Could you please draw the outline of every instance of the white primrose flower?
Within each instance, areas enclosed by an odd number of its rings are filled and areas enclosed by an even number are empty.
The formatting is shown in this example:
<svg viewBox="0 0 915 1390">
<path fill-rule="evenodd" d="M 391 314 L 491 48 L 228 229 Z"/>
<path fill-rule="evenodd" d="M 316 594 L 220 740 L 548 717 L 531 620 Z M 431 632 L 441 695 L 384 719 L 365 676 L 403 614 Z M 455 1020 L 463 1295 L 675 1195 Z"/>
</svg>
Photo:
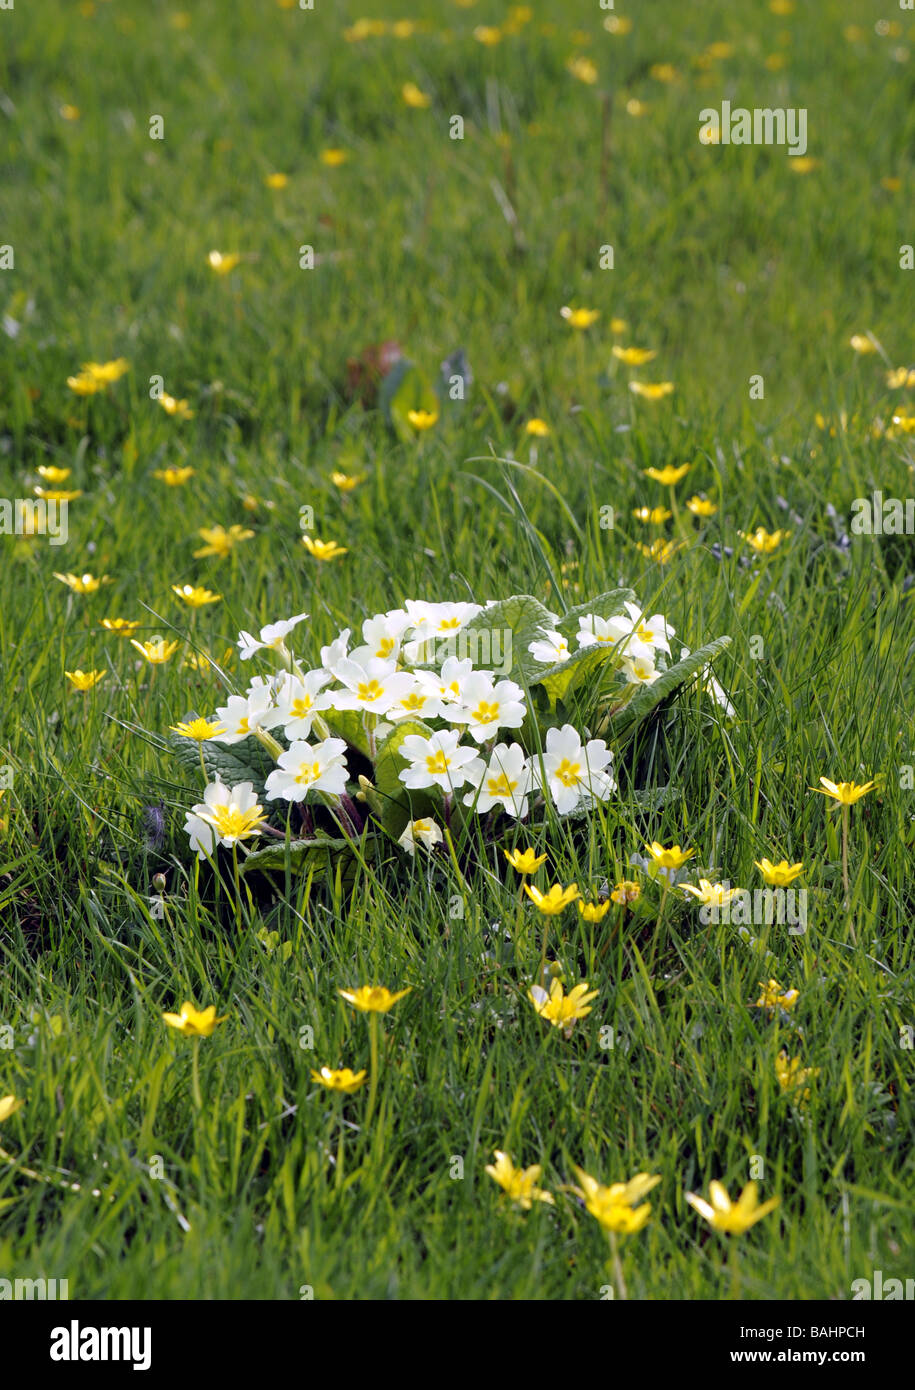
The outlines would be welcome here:
<svg viewBox="0 0 915 1390">
<path fill-rule="evenodd" d="M 447 658 L 443 663 L 439 674 L 425 670 L 418 670 L 414 673 L 418 688 L 436 696 L 443 705 L 452 705 L 461 703 L 465 684 L 473 671 L 472 659 L 459 659 L 453 656 Z"/>
<path fill-rule="evenodd" d="M 223 732 L 216 736 L 216 741 L 229 745 L 237 743 L 251 735 L 257 727 L 267 728 L 274 722 L 276 712 L 272 697 L 272 687 L 268 682 L 258 686 L 253 683 L 246 696 L 230 696 L 226 706 L 217 707 L 215 716 L 225 727 Z"/>
<path fill-rule="evenodd" d="M 604 619 L 594 613 L 578 617 L 579 630 L 576 635 L 580 648 L 596 645 L 615 647 L 619 640 L 618 634 L 611 626 L 611 620 Z"/>
<path fill-rule="evenodd" d="M 335 664 L 346 657 L 351 630 L 346 627 L 332 643 L 320 649 L 321 664 L 326 669 L 332 671 Z"/>
<path fill-rule="evenodd" d="M 411 765 L 399 773 L 399 779 L 410 789 L 421 789 L 435 785 L 447 793 L 469 781 L 475 781 L 485 766 L 472 748 L 460 744 L 457 731 L 443 730 L 434 733 L 428 738 L 418 735 L 409 735 L 403 739 L 398 750 Z"/>
<path fill-rule="evenodd" d="M 607 625 L 621 643 L 625 641 L 625 655 L 634 658 L 648 656 L 658 649 L 670 655 L 669 639 L 675 635 L 675 631 L 661 614 L 645 616 L 636 604 L 628 601 L 624 604 L 628 617 L 618 615 L 609 619 Z"/>
<path fill-rule="evenodd" d="M 534 780 L 541 789 L 548 790 L 559 813 L 566 814 L 575 809 L 581 800 L 587 802 L 594 798 L 606 800 L 617 786 L 611 774 L 603 770 L 614 756 L 603 740 L 592 739 L 583 748 L 579 734 L 568 723 L 560 729 L 554 728 L 548 729 L 541 769 L 539 757 L 532 759 Z"/>
<path fill-rule="evenodd" d="M 528 650 L 538 662 L 553 664 L 564 662 L 570 658 L 570 652 L 567 640 L 559 631 L 542 629 L 544 639 L 535 641 L 528 645 Z"/>
<path fill-rule="evenodd" d="M 521 745 L 499 743 L 493 749 L 477 780 L 477 789 L 466 794 L 463 799 L 465 805 L 474 807 L 478 813 L 485 814 L 494 806 L 501 806 L 507 814 L 513 817 L 526 817 L 529 806 L 527 793 L 531 790 L 533 780 L 532 771 Z"/>
<path fill-rule="evenodd" d="M 337 710 L 359 710 L 384 714 L 398 701 L 407 696 L 414 687 L 414 676 L 409 672 L 398 672 L 395 663 L 372 658 L 363 666 L 349 658 L 344 658 L 335 662 L 332 670 L 334 676 L 346 689 L 328 692 L 328 707 Z"/>
<path fill-rule="evenodd" d="M 398 842 L 411 856 L 415 854 L 415 850 L 418 844 L 422 845 L 426 850 L 431 851 L 435 845 L 443 843 L 443 836 L 440 826 L 431 818 L 421 818 L 408 823 Z"/>
<path fill-rule="evenodd" d="M 399 659 L 402 640 L 405 631 L 410 625 L 409 615 L 403 610 L 391 610 L 365 620 L 362 626 L 363 645 L 354 649 L 350 655 L 352 660 L 364 665 L 372 658 L 395 662 Z"/>
<path fill-rule="evenodd" d="M 395 723 L 405 719 L 418 719 L 426 721 L 442 716 L 443 708 L 441 699 L 418 681 L 414 681 L 413 688 L 404 696 L 393 703 L 387 710 L 386 718 Z"/>
<path fill-rule="evenodd" d="M 212 855 L 217 844 L 229 847 L 260 834 L 265 817 L 251 782 L 243 782 L 230 789 L 219 780 L 206 786 L 203 800 L 186 813 L 185 829 L 189 836 L 191 848 L 195 850 L 199 859 Z"/>
<path fill-rule="evenodd" d="M 259 639 L 244 630 L 239 633 L 238 646 L 241 660 L 247 660 L 260 650 L 279 650 L 285 646 L 285 638 L 299 623 L 307 618 L 308 614 L 303 613 L 292 618 L 264 626 L 260 631 Z"/>
<path fill-rule="evenodd" d="M 347 767 L 343 754 L 347 744 L 342 739 L 330 738 L 313 745 L 297 739 L 277 760 L 278 766 L 269 775 L 266 781 L 266 799 L 302 802 L 309 792 L 324 792 L 336 796 L 342 796 L 346 790 Z"/>
<path fill-rule="evenodd" d="M 320 693 L 332 678 L 331 673 L 320 668 L 308 672 L 302 677 L 290 674 L 284 675 L 275 689 L 274 697 L 276 709 L 272 726 L 282 725 L 285 736 L 291 741 L 307 739 L 316 715 L 322 710 L 330 707 L 331 695 Z"/>
<path fill-rule="evenodd" d="M 424 659 L 429 646 L 436 641 L 453 637 L 478 613 L 482 610 L 480 605 L 465 602 L 443 603 L 431 603 L 419 600 L 406 600 L 405 607 L 410 620 L 409 640 L 404 647 L 404 658 L 412 663 Z"/>
<path fill-rule="evenodd" d="M 634 658 L 627 655 L 623 658 L 622 669 L 628 683 L 639 685 L 650 685 L 659 678 L 662 673 L 658 671 L 650 657 L 638 657 Z"/>
<path fill-rule="evenodd" d="M 447 707 L 443 714 L 450 722 L 467 726 L 471 737 L 481 743 L 493 738 L 501 728 L 520 728 L 525 714 L 524 692 L 515 682 L 504 680 L 494 683 L 491 673 L 478 671 L 471 674 L 464 683 L 460 705 Z"/>
</svg>

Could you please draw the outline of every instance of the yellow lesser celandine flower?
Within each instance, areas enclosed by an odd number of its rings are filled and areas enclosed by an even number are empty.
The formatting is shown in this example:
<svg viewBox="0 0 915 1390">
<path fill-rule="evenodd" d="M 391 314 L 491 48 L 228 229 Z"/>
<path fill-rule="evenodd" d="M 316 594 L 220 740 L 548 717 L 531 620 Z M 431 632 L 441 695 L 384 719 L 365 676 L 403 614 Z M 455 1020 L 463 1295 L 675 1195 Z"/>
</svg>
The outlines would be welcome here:
<svg viewBox="0 0 915 1390">
<path fill-rule="evenodd" d="M 547 860 L 546 852 L 538 856 L 533 848 L 529 848 L 522 851 L 516 848 L 510 851 L 503 850 L 505 857 L 511 866 L 518 872 L 522 874 L 531 874 Z"/>
<path fill-rule="evenodd" d="M 130 638 L 131 644 L 150 664 L 161 664 L 168 661 L 181 644 L 177 639 L 170 641 L 160 636 L 143 642 Z"/>
<path fill-rule="evenodd" d="M 227 530 L 221 525 L 199 528 L 198 534 L 206 544 L 194 552 L 194 558 L 204 558 L 210 556 L 225 558 L 230 554 L 235 545 L 254 536 L 254 531 L 243 527 L 237 523 L 231 525 Z"/>
<path fill-rule="evenodd" d="M 635 347 L 624 347 L 614 344 L 611 349 L 613 357 L 630 366 L 638 366 L 646 364 L 654 359 L 657 355 L 657 351 Z"/>
<path fill-rule="evenodd" d="M 82 371 L 91 374 L 96 380 L 105 385 L 116 382 L 129 371 L 129 362 L 124 358 L 118 358 L 103 363 L 89 362 L 82 364 Z"/>
<path fill-rule="evenodd" d="M 837 783 L 822 776 L 820 777 L 821 787 L 809 789 L 821 793 L 833 799 L 843 805 L 853 805 L 877 785 L 876 781 L 870 781 L 864 784 L 857 784 L 853 781 Z"/>
<path fill-rule="evenodd" d="M 78 668 L 76 670 L 63 672 L 76 691 L 85 692 L 90 690 L 106 676 L 107 672 L 103 670 L 94 670 L 86 672 Z"/>
<path fill-rule="evenodd" d="M 889 371 L 886 375 L 886 381 L 889 388 L 893 389 L 897 389 L 905 387 L 910 388 L 915 387 L 915 368 L 900 367 Z"/>
<path fill-rule="evenodd" d="M 677 70 L 671 63 L 656 63 L 651 66 L 649 70 L 649 76 L 658 81 L 668 84 L 676 82 L 680 78 Z"/>
<path fill-rule="evenodd" d="M 161 1014 L 164 1021 L 185 1036 L 196 1037 L 209 1037 L 217 1025 L 226 1019 L 228 1015 L 216 1017 L 216 1006 L 211 1005 L 201 1011 L 197 1010 L 191 1002 L 184 1002 L 178 1014 L 168 1012 Z"/>
<path fill-rule="evenodd" d="M 367 1072 L 364 1068 L 355 1074 L 350 1068 L 334 1069 L 323 1066 L 318 1070 L 311 1070 L 311 1076 L 313 1081 L 324 1086 L 328 1089 L 351 1095 L 363 1085 L 367 1077 Z"/>
<path fill-rule="evenodd" d="M 586 1209 L 600 1224 L 605 1230 L 615 1234 L 632 1234 L 641 1229 L 649 1219 L 651 1211 L 651 1203 L 641 1203 L 643 1197 L 661 1181 L 661 1176 L 640 1173 L 625 1183 L 618 1183 L 604 1186 L 578 1166 L 573 1169 L 581 1186 L 570 1189 L 584 1201 Z"/>
<path fill-rule="evenodd" d="M 603 902 L 587 903 L 580 899 L 578 903 L 578 911 L 583 920 L 592 924 L 601 922 L 609 911 L 612 903 L 608 899 Z"/>
<path fill-rule="evenodd" d="M 432 99 L 425 93 L 412 81 L 407 81 L 401 88 L 402 99 L 407 106 L 416 109 L 429 108 Z"/>
<path fill-rule="evenodd" d="M 668 563 L 682 546 L 681 542 L 656 540 L 649 545 L 640 542 L 636 543 L 638 550 L 647 558 L 655 561 L 662 565 Z"/>
<path fill-rule="evenodd" d="M 608 32 L 618 36 L 622 36 L 631 32 L 633 21 L 628 17 L 609 15 L 603 19 L 603 28 Z"/>
<path fill-rule="evenodd" d="M 662 524 L 671 518 L 673 512 L 661 506 L 650 508 L 645 506 L 633 510 L 633 516 L 644 523 L 657 525 Z"/>
<path fill-rule="evenodd" d="M 515 1168 L 509 1156 L 504 1151 L 494 1150 L 495 1163 L 486 1165 L 485 1171 L 506 1193 L 510 1199 L 524 1210 L 530 1210 L 534 1201 L 554 1205 L 554 1199 L 551 1193 L 536 1187 L 542 1172 L 542 1165 L 533 1165 L 525 1169 Z"/>
<path fill-rule="evenodd" d="M 887 176 L 880 179 L 880 186 L 886 191 L 893 193 L 900 191 L 902 184 L 901 178 L 894 176 Z"/>
<path fill-rule="evenodd" d="M 688 510 L 693 514 L 699 517 L 709 517 L 715 514 L 719 508 L 712 501 L 699 495 L 695 495 L 687 500 L 685 504 Z"/>
<path fill-rule="evenodd" d="M 354 990 L 337 990 L 341 997 L 358 1009 L 364 1012 L 381 1013 L 389 1011 L 394 1004 L 411 992 L 412 987 L 407 987 L 394 993 L 382 986 L 363 985 Z"/>
<path fill-rule="evenodd" d="M 787 887 L 803 872 L 803 862 L 790 864 L 784 859 L 775 864 L 766 857 L 759 861 L 753 861 L 760 870 L 766 883 L 772 886 Z"/>
<path fill-rule="evenodd" d="M 327 167 L 332 168 L 339 167 L 349 160 L 349 152 L 345 149 L 334 147 L 322 149 L 319 154 L 320 162 Z"/>
<path fill-rule="evenodd" d="M 573 308 L 564 305 L 560 310 L 561 315 L 574 329 L 585 329 L 593 325 L 596 321 L 600 314 L 600 310 L 583 308 Z"/>
<path fill-rule="evenodd" d="M 775 551 L 784 539 L 791 535 L 790 530 L 779 529 L 771 533 L 759 525 L 752 533 L 737 532 L 746 541 L 757 554 L 769 554 Z"/>
<path fill-rule="evenodd" d="M 129 636 L 140 627 L 140 620 L 128 620 L 121 618 L 104 618 L 99 621 L 102 628 L 116 635 L 123 636 Z"/>
<path fill-rule="evenodd" d="M 814 1080 L 819 1074 L 821 1068 L 802 1068 L 800 1057 L 788 1058 L 787 1052 L 783 1048 L 775 1059 L 775 1071 L 782 1092 L 795 1092 L 801 1087 L 800 1094 L 792 1097 L 798 1106 L 804 1105 L 810 1098 L 810 1088 L 804 1084 L 809 1080 Z"/>
<path fill-rule="evenodd" d="M 187 584 L 183 585 L 172 585 L 172 590 L 187 606 L 195 608 L 221 601 L 222 596 L 203 587 Z"/>
<path fill-rule="evenodd" d="M 303 545 L 314 558 L 320 561 L 331 561 L 347 553 L 348 548 L 341 546 L 335 541 L 326 541 L 317 537 L 313 538 L 303 534 L 301 540 Z"/>
<path fill-rule="evenodd" d="M 803 175 L 807 174 L 815 170 L 819 165 L 821 161 L 810 156 L 799 156 L 791 159 L 789 163 L 789 168 L 793 173 Z"/>
<path fill-rule="evenodd" d="M 564 889 L 560 884 L 553 885 L 545 894 L 538 889 L 527 884 L 523 885 L 525 892 L 541 913 L 545 915 L 556 915 L 560 913 L 571 903 L 580 896 L 575 883 Z"/>
<path fill-rule="evenodd" d="M 646 476 L 666 486 L 672 486 L 681 480 L 693 466 L 689 462 L 678 466 L 669 464 L 660 469 L 653 466 L 642 470 Z"/>
<path fill-rule="evenodd" d="M 74 122 L 80 118 L 80 111 L 78 107 L 72 104 L 64 103 L 59 108 L 59 114 L 65 121 Z"/>
<path fill-rule="evenodd" d="M 529 435 L 537 437 L 547 437 L 551 432 L 550 426 L 543 420 L 537 417 L 534 417 L 527 421 L 525 427 L 525 432 Z"/>
<path fill-rule="evenodd" d="M 220 275 L 227 275 L 241 262 L 242 256 L 238 253 L 225 254 L 217 250 L 211 250 L 207 257 L 207 263 L 213 271 Z"/>
<path fill-rule="evenodd" d="M 667 849 L 658 842 L 652 842 L 644 846 L 656 865 L 662 868 L 678 870 L 690 858 L 696 854 L 696 849 L 682 850 L 678 843 Z"/>
<path fill-rule="evenodd" d="M 180 722 L 174 726 L 170 726 L 170 730 L 180 735 L 200 742 L 212 739 L 216 737 L 225 730 L 225 726 L 220 722 L 208 720 L 202 716 L 187 722 Z"/>
<path fill-rule="evenodd" d="M 345 493 L 353 491 L 361 482 L 365 480 L 366 474 L 350 475 L 335 469 L 329 476 L 331 481 L 340 491 Z"/>
<path fill-rule="evenodd" d="M 674 383 L 667 381 L 656 383 L 649 383 L 632 380 L 628 384 L 631 392 L 647 400 L 658 401 L 673 393 L 675 389 Z"/>
<path fill-rule="evenodd" d="M 39 485 L 35 485 L 33 489 L 34 494 L 45 501 L 68 502 L 75 500 L 83 495 L 81 490 L 46 489 Z"/>
<path fill-rule="evenodd" d="M 595 85 L 598 79 L 598 68 L 592 60 L 583 56 L 578 56 L 567 60 L 566 69 L 572 76 L 588 85 Z"/>
<path fill-rule="evenodd" d="M 429 411 L 422 409 L 410 409 L 407 413 L 407 419 L 412 428 L 419 432 L 425 431 L 435 425 L 439 417 L 439 413 L 437 409 Z"/>
<path fill-rule="evenodd" d="M 178 399 L 169 394 L 165 393 L 158 398 L 160 406 L 168 415 L 181 419 L 189 419 L 193 418 L 194 413 L 189 407 L 187 399 Z"/>
<path fill-rule="evenodd" d="M 76 594 L 90 594 L 96 592 L 103 584 L 111 582 L 110 577 L 106 575 L 97 578 L 87 572 L 80 576 L 68 572 L 63 574 L 54 571 L 53 576 L 66 585 Z"/>
<path fill-rule="evenodd" d="M 728 888 L 721 884 L 712 884 L 708 879 L 700 878 L 699 887 L 685 884 L 681 885 L 684 891 L 691 894 L 704 905 L 712 905 L 718 907 L 726 905 L 734 896 L 743 890 L 736 888 Z"/>
<path fill-rule="evenodd" d="M 406 20 L 400 20 L 391 23 L 391 33 L 394 37 L 402 40 L 410 38 L 416 32 L 417 26 L 414 21 Z"/>
<path fill-rule="evenodd" d="M 642 893 L 639 883 L 632 881 L 622 880 L 616 884 L 610 895 L 610 900 L 619 905 L 625 905 L 638 899 Z"/>
<path fill-rule="evenodd" d="M 191 466 L 171 466 L 153 471 L 153 477 L 171 487 L 181 486 L 193 476 L 195 469 Z"/>
<path fill-rule="evenodd" d="M 265 185 L 269 188 L 275 190 L 280 190 L 286 187 L 288 183 L 288 175 L 281 172 L 273 172 L 265 177 Z"/>
<path fill-rule="evenodd" d="M 588 991 L 588 982 L 584 981 L 573 987 L 566 996 L 560 979 L 552 978 L 549 994 L 540 986 L 534 986 L 528 990 L 528 997 L 536 1012 L 553 1026 L 563 1028 L 568 1037 L 571 1033 L 574 1023 L 586 1017 L 592 1010 L 590 1001 L 597 997 L 599 990 Z"/>
<path fill-rule="evenodd" d="M 23 1100 L 17 1099 L 14 1095 L 0 1096 L 0 1122 L 1 1124 L 25 1104 Z"/>
<path fill-rule="evenodd" d="M 89 373 L 81 372 L 67 378 L 67 386 L 74 394 L 87 396 L 94 394 L 103 389 L 103 385 Z"/>
<path fill-rule="evenodd" d="M 779 1007 L 788 1012 L 793 1008 L 800 996 L 797 989 L 784 990 L 776 980 L 771 978 L 766 982 L 759 982 L 762 993 L 754 1006 L 774 1010 Z"/>
<path fill-rule="evenodd" d="M 65 468 L 49 465 L 38 465 L 37 470 L 38 474 L 46 481 L 52 484 L 62 484 L 67 480 L 72 471 L 69 467 Z"/>
<path fill-rule="evenodd" d="M 477 41 L 486 46 L 494 46 L 500 42 L 502 38 L 502 32 L 498 27 L 494 26 L 479 25 L 474 28 L 473 32 L 473 36 Z"/>
<path fill-rule="evenodd" d="M 856 334 L 851 335 L 849 343 L 853 350 L 858 353 L 864 355 L 872 354 L 877 351 L 877 347 L 870 334 Z"/>
<path fill-rule="evenodd" d="M 617 336 L 627 331 L 628 327 L 628 321 L 618 317 L 613 317 L 610 321 L 610 327 L 611 333 Z"/>
<path fill-rule="evenodd" d="M 724 1186 L 719 1181 L 711 1181 L 709 1189 L 709 1201 L 690 1193 L 685 1194 L 687 1201 L 714 1229 L 726 1234 L 735 1235 L 743 1234 L 755 1224 L 779 1205 L 780 1198 L 776 1196 L 761 1204 L 758 1199 L 756 1182 L 748 1182 L 736 1203 L 732 1203 Z"/>
</svg>

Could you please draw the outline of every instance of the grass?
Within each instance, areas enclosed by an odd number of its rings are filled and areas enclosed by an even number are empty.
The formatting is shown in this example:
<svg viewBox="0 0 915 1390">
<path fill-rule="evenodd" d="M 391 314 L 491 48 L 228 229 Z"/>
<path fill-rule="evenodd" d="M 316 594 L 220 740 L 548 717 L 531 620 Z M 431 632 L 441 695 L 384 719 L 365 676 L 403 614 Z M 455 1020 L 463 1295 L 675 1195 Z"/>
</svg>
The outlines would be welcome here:
<svg viewBox="0 0 915 1390">
<path fill-rule="evenodd" d="M 658 1172 L 651 1224 L 620 1247 L 630 1298 L 850 1298 L 852 1278 L 912 1271 L 912 912 L 913 617 L 911 536 L 843 537 L 854 498 L 911 491 L 912 437 L 886 427 L 911 395 L 887 387 L 884 370 L 911 361 L 910 280 L 898 252 L 911 238 L 912 18 L 884 37 L 873 29 L 886 7 L 824 0 L 780 17 L 761 5 L 654 3 L 626 35 L 601 29 L 602 10 L 541 0 L 531 21 L 490 49 L 471 30 L 506 20 L 508 6 L 410 5 L 418 33 L 343 40 L 363 10 L 195 3 L 184 25 L 174 5 L 100 2 L 4 13 L 0 79 L 10 152 L 0 199 L 0 240 L 16 251 L 0 290 L 12 328 L 0 336 L 0 488 L 8 499 L 29 496 L 40 464 L 72 468 L 69 543 L 0 536 L 0 763 L 10 784 L 0 802 L 0 1091 L 27 1101 L 1 1128 L 0 1271 L 69 1279 L 71 1298 L 322 1298 L 596 1298 L 614 1281 L 606 1237 L 562 1187 L 578 1163 L 605 1182 Z M 379 847 L 349 880 L 281 874 L 242 893 L 194 863 L 181 824 L 201 785 L 161 745 L 170 723 L 224 701 L 219 676 L 182 665 L 196 646 L 221 659 L 239 631 L 300 611 L 308 661 L 342 628 L 413 596 L 478 600 L 531 592 L 555 610 L 620 584 L 668 616 L 687 647 L 727 632 L 733 645 L 715 667 L 737 710 L 731 722 L 692 689 L 619 750 L 621 793 L 583 823 L 550 819 L 488 843 L 472 873 Z M 600 994 L 570 1040 L 542 1025 L 525 997 L 541 956 L 541 924 L 500 853 L 516 840 L 550 856 L 537 882 L 615 883 L 648 839 L 697 847 L 696 863 L 737 885 L 759 886 L 755 859 L 803 860 L 810 907 L 806 934 L 754 927 L 755 945 L 670 898 L 665 931 L 616 912 L 592 930 L 571 909 L 551 930 L 550 956 Z M 447 402 L 437 427 L 405 443 L 348 389 L 347 360 L 391 337 L 434 379 L 444 358 L 463 346 L 474 374 L 466 402 Z M 799 175 L 784 148 L 700 146 L 698 111 L 721 102 L 807 108 L 813 170 Z M 413 991 L 382 1018 L 375 1103 L 325 1094 L 310 1081 L 313 1065 L 369 1066 L 369 1028 L 336 991 L 373 980 Z M 684 1202 L 717 1178 L 738 1191 L 762 1161 L 761 1194 L 783 1200 L 732 1252 Z M 484 1170 L 495 1148 L 542 1168 L 556 1207 L 508 1208 Z M 851 812 L 849 901 L 844 904 L 839 819 L 811 789 L 821 777 L 882 783 Z M 166 1030 L 160 1015 L 188 997 L 230 1016 L 198 1049 L 200 1108 L 192 1085 L 195 1045 Z M 119 615 L 190 643 L 158 669 L 98 624 Z M 644 528 L 630 513 L 671 498 L 641 470 L 690 459 L 672 523 Z M 121 356 L 131 371 L 103 394 L 80 399 L 65 384 L 82 362 Z M 805 1108 L 780 1091 L 773 1063 L 782 1046 L 819 1071 Z M 254 530 L 225 560 L 194 560 L 198 528 L 220 522 Z M 319 565 L 301 547 L 300 506 L 347 555 Z M 801 993 L 788 1021 L 752 1007 L 771 975 Z M 760 525 L 791 530 L 772 556 L 756 558 L 737 534 Z M 52 574 L 90 570 L 113 581 L 96 595 L 72 595 Z M 207 584 L 223 601 L 188 615 L 169 586 Z M 686 543 L 665 566 L 645 559 L 636 543 L 661 533 Z M 610 356 L 613 342 L 658 349 L 650 366 L 629 370 Z M 182 422 L 148 397 L 152 377 L 195 412 Z M 558 314 L 565 303 L 599 308 L 595 326 L 577 333 Z M 629 393 L 629 376 L 677 386 L 657 405 Z M 64 669 L 107 671 L 88 695 L 68 690 Z M 720 510 L 700 524 L 683 507 L 691 491 L 705 491 Z M 188 463 L 196 471 L 180 490 L 153 479 L 153 469 Z M 564 66 L 575 52 L 594 58 L 598 82 L 578 82 Z M 206 265 L 212 248 L 246 257 L 224 278 Z M 367 477 L 345 496 L 327 478 L 335 467 Z M 856 355 L 847 339 L 869 330 L 884 354 Z M 155 874 L 166 874 L 165 916 L 150 910 Z M 429 93 L 426 110 L 403 105 L 404 81 Z M 730 57 L 696 64 L 714 40 L 733 43 Z M 653 811 L 635 791 L 665 787 L 668 799 Z M 532 415 L 552 426 L 542 441 L 523 433 Z M 350 152 L 339 169 L 319 162 L 326 147 Z M 164 835 L 151 834 L 148 808 L 162 806 Z M 650 76 L 660 62 L 677 66 L 674 84 Z M 464 141 L 447 137 L 454 112 L 465 116 Z M 313 245 L 318 265 L 299 269 L 300 246 Z M 369 16 L 402 18 L 367 0 Z"/>
</svg>

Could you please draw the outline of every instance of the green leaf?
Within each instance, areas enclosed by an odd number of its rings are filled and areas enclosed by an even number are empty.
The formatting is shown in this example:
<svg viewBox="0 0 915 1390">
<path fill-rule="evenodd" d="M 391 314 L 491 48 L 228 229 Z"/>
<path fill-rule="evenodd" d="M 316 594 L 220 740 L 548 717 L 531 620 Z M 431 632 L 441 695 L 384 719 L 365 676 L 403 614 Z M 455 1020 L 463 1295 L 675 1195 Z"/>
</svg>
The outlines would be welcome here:
<svg viewBox="0 0 915 1390">
<path fill-rule="evenodd" d="M 230 787 L 248 781 L 260 788 L 276 765 L 268 751 L 252 737 L 233 745 L 225 745 L 215 741 L 200 742 L 169 732 L 168 741 L 178 760 L 184 767 L 199 774 L 201 769 L 201 747 L 203 752 L 203 761 L 208 775 L 212 780 L 218 779 Z M 184 717 L 186 721 L 196 717 L 192 712 Z"/>
<path fill-rule="evenodd" d="M 319 870 L 331 876 L 341 855 L 351 855 L 353 846 L 348 840 L 318 834 L 312 839 L 294 840 L 287 844 L 279 841 L 249 854 L 239 868 L 242 873 L 264 870 L 274 870 L 285 871 L 287 866 L 295 872 L 302 872 L 313 865 Z"/>
<path fill-rule="evenodd" d="M 424 791 L 409 791 L 399 777 L 398 773 L 408 766 L 408 761 L 399 751 L 403 740 L 409 735 L 418 735 L 424 738 L 430 738 L 434 730 L 421 721 L 409 720 L 398 724 L 384 740 L 377 750 L 374 777 L 375 787 L 383 802 L 381 818 L 384 827 L 395 839 L 402 833 L 409 820 L 438 812 L 438 806 L 432 795 Z"/>
<path fill-rule="evenodd" d="M 552 616 L 540 601 L 529 595 L 517 595 L 487 607 L 470 621 L 457 637 L 458 648 L 462 649 L 463 636 L 470 632 L 489 635 L 488 640 L 478 640 L 478 655 L 474 660 L 474 665 L 491 670 L 502 664 L 507 652 L 507 634 L 511 634 L 511 669 L 508 676 L 524 687 L 535 681 L 541 673 L 550 669 L 551 664 L 536 661 L 527 648 L 532 642 L 541 638 L 544 630 L 552 628 Z M 474 655 L 471 648 L 467 655 Z"/>
<path fill-rule="evenodd" d="M 659 705 L 692 678 L 696 677 L 707 664 L 730 645 L 731 636 L 722 636 L 694 651 L 686 658 L 668 668 L 653 684 L 641 687 L 622 709 L 611 715 L 603 727 L 617 737 L 632 730 Z"/>
<path fill-rule="evenodd" d="M 357 710 L 345 710 L 337 711 L 330 709 L 321 711 L 321 718 L 326 722 L 332 734 L 340 738 L 367 757 L 370 755 L 364 725 L 364 717 L 362 712 Z"/>
<path fill-rule="evenodd" d="M 578 650 L 565 661 L 548 668 L 539 676 L 534 678 L 537 683 L 543 685 L 549 697 L 550 709 L 555 709 L 556 702 L 579 688 L 613 652 L 613 648 L 605 644 L 597 644 Z"/>
</svg>

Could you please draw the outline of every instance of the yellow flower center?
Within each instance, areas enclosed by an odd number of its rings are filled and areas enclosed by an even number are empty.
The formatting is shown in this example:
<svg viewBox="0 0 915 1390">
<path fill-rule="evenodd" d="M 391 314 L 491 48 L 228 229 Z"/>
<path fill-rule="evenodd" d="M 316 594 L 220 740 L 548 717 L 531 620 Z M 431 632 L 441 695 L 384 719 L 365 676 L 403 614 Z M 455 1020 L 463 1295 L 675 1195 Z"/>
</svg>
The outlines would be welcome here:
<svg viewBox="0 0 915 1390">
<path fill-rule="evenodd" d="M 519 783 L 515 782 L 510 782 L 504 773 L 497 777 L 490 777 L 487 781 L 487 790 L 490 795 L 494 797 L 510 797 L 514 792 Z"/>
<path fill-rule="evenodd" d="M 246 811 L 242 811 L 236 804 L 232 803 L 227 806 L 217 806 L 211 810 L 211 820 L 220 837 L 233 837 L 240 838 L 249 833 L 259 824 L 262 818 L 262 808 L 258 805 Z"/>
<path fill-rule="evenodd" d="M 359 699 L 368 702 L 376 701 L 382 696 L 384 692 L 382 687 L 375 678 L 367 682 L 360 682 L 357 686 L 357 695 Z"/>
<path fill-rule="evenodd" d="M 573 763 L 568 759 L 564 758 L 559 765 L 555 772 L 556 778 L 565 786 L 570 788 L 577 785 L 580 780 L 580 763 Z"/>
<path fill-rule="evenodd" d="M 439 631 L 443 631 L 454 630 L 460 627 L 461 621 L 459 618 L 443 619 L 439 625 Z"/>
<path fill-rule="evenodd" d="M 429 773 L 433 775 L 442 775 L 446 773 L 450 765 L 450 761 L 443 751 L 439 750 L 433 755 L 427 755 L 426 760 L 426 766 Z"/>
<path fill-rule="evenodd" d="M 498 717 L 499 713 L 499 707 L 498 703 L 494 702 L 481 701 L 475 710 L 472 711 L 472 716 L 475 722 L 479 724 L 484 724 L 495 721 Z"/>
<path fill-rule="evenodd" d="M 312 699 L 308 694 L 293 701 L 290 712 L 297 718 L 305 717 L 312 707 Z"/>
<path fill-rule="evenodd" d="M 300 763 L 295 779 L 297 783 L 307 785 L 316 780 L 321 774 L 321 763 L 317 760 L 309 764 L 305 762 Z"/>
<path fill-rule="evenodd" d="M 376 654 L 377 657 L 382 658 L 388 657 L 394 649 L 394 639 L 389 637 L 381 638 Z"/>
</svg>

